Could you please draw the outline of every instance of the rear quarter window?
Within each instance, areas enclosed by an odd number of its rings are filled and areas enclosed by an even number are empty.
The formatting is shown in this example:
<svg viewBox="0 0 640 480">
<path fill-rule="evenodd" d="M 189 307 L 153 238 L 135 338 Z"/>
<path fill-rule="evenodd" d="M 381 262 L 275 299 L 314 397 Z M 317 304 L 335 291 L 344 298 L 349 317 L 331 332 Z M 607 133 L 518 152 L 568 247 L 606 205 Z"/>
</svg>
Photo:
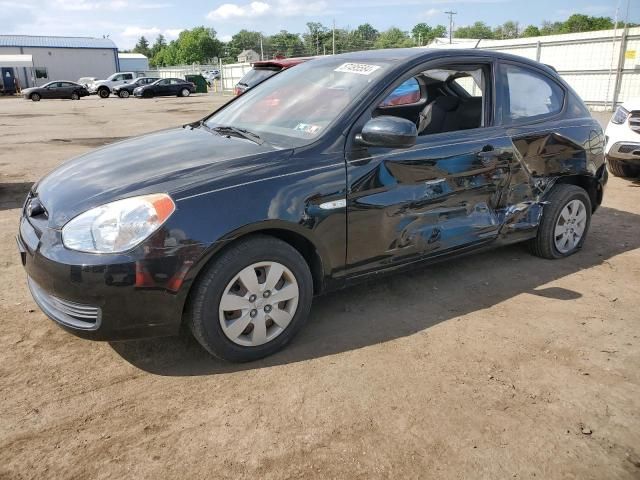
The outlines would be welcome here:
<svg viewBox="0 0 640 480">
<path fill-rule="evenodd" d="M 503 124 L 509 124 L 518 123 L 529 120 L 536 120 L 559 113 L 563 107 L 565 93 L 563 89 L 555 82 L 546 76 L 531 69 L 510 64 L 501 64 L 501 76 L 503 84 Z"/>
<path fill-rule="evenodd" d="M 277 73 L 280 70 L 274 69 L 268 69 L 264 68 L 256 69 L 255 68 L 247 72 L 238 83 L 244 86 L 252 87 Z"/>
</svg>

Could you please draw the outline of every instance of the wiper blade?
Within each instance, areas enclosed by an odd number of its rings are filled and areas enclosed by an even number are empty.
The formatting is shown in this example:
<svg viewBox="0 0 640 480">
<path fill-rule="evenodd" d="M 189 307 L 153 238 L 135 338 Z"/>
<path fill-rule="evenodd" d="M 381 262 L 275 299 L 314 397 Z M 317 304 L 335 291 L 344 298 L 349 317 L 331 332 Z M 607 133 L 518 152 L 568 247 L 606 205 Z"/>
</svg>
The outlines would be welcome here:
<svg viewBox="0 0 640 480">
<path fill-rule="evenodd" d="M 234 134 L 237 136 L 250 140 L 259 145 L 262 145 L 265 141 L 257 134 L 249 131 L 245 129 L 231 126 L 218 126 L 213 128 L 205 127 L 209 130 L 214 131 L 221 134 Z"/>
</svg>

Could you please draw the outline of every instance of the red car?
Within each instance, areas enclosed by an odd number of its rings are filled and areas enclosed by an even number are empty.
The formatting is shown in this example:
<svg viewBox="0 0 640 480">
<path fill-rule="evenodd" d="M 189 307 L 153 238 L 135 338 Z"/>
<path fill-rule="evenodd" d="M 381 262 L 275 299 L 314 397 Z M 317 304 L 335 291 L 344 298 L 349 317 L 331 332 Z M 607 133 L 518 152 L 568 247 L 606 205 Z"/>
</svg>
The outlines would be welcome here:
<svg viewBox="0 0 640 480">
<path fill-rule="evenodd" d="M 289 58 L 277 59 L 258 61 L 252 64 L 252 69 L 244 75 L 240 81 L 236 85 L 234 91 L 234 95 L 241 95 L 246 91 L 281 71 L 295 66 L 315 57 L 299 57 L 297 58 Z"/>
</svg>

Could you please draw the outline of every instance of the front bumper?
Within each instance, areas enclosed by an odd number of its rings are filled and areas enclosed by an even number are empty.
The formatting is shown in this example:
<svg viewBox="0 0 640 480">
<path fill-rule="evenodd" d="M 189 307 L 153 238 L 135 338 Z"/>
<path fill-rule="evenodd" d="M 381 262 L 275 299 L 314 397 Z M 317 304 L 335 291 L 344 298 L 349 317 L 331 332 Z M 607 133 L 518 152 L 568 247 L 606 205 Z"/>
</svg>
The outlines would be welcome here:
<svg viewBox="0 0 640 480">
<path fill-rule="evenodd" d="M 192 280 L 188 278 L 188 269 L 201 254 L 203 249 L 196 246 L 176 248 L 169 255 L 166 248 L 160 249 L 154 254 L 152 245 L 147 245 L 125 255 L 96 255 L 68 250 L 62 244 L 59 231 L 35 227 L 23 214 L 17 239 L 22 262 L 28 276 L 28 284 L 34 300 L 45 314 L 66 330 L 82 338 L 110 341 L 172 335 L 177 334 L 180 328 L 184 304 Z"/>
<path fill-rule="evenodd" d="M 640 142 L 622 141 L 614 142 L 608 147 L 607 158 L 611 158 L 620 160 L 633 161 L 640 163 Z"/>
</svg>

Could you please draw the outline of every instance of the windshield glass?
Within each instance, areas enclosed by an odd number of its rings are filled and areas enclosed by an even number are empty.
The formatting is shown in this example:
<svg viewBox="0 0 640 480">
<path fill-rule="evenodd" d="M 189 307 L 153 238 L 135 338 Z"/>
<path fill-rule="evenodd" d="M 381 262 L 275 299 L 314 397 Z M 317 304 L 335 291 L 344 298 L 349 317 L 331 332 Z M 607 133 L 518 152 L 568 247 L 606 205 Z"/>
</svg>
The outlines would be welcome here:
<svg viewBox="0 0 640 480">
<path fill-rule="evenodd" d="M 251 89 L 208 119 L 206 123 L 206 127 L 230 126 L 245 129 L 258 135 L 271 144 L 284 147 L 297 147 L 308 144 L 320 137 L 348 106 L 354 103 L 372 83 L 378 80 L 388 68 L 388 64 L 380 62 L 357 63 L 347 62 L 343 59 L 332 57 L 307 62 L 284 71 Z"/>
</svg>

